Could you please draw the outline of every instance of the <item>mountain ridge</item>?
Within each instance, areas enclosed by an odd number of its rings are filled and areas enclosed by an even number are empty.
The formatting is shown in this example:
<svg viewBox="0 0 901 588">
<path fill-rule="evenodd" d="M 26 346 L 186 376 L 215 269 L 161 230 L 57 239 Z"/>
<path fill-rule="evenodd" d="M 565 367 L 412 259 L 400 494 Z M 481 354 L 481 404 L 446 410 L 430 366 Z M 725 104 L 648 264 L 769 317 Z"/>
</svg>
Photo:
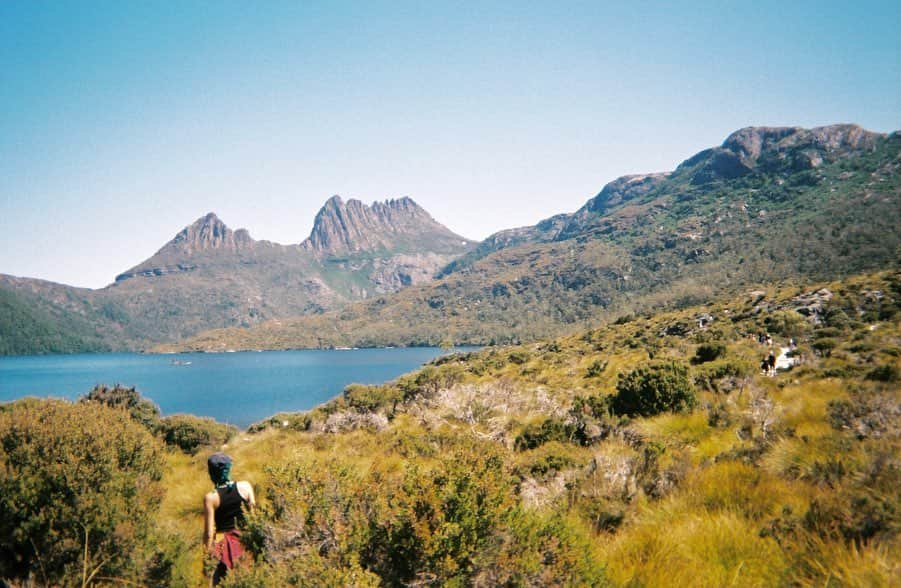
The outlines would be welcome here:
<svg viewBox="0 0 901 588">
<path fill-rule="evenodd" d="M 392 300 L 356 303 L 339 313 L 262 324 L 250 330 L 210 331 L 171 349 L 204 349 L 326 346 L 435 345 L 441 342 L 481 344 L 512 343 L 555 335 L 630 313 L 698 301 L 724 288 L 786 280 L 805 281 L 831 279 L 852 273 L 898 266 L 901 247 L 901 223 L 896 212 L 901 205 L 901 134 L 870 133 L 854 125 L 834 125 L 808 130 L 792 127 L 774 131 L 766 128 L 741 129 L 723 141 L 730 149 L 715 146 L 688 158 L 672 172 L 621 177 L 608 184 L 575 213 L 556 215 L 533 226 L 494 233 L 472 252 L 446 266 L 435 283 L 399 292 Z M 307 334 L 318 331 L 329 334 L 312 341 Z M 740 169 L 724 160 L 745 161 Z"/>
<path fill-rule="evenodd" d="M 371 205 L 334 196 L 323 206 L 309 238 L 294 246 L 256 240 L 241 229 L 232 231 L 212 212 L 190 224 L 128 276 L 99 291 L 0 280 L 0 287 L 14 288 L 18 297 L 9 303 L 18 317 L 29 307 L 42 313 L 34 328 L 45 329 L 47 317 L 112 349 L 144 349 L 157 343 L 186 340 L 171 348 L 262 348 L 439 344 L 446 341 L 461 343 L 505 343 L 544 337 L 658 305 L 684 304 L 735 284 L 830 278 L 899 264 L 901 231 L 897 211 L 901 205 L 901 135 L 868 132 L 856 125 L 832 125 L 810 129 L 795 127 L 747 127 L 731 133 L 720 145 L 694 154 L 670 172 L 623 176 L 608 183 L 575 212 L 558 214 L 529 227 L 500 231 L 475 246 L 437 223 L 408 197 Z M 433 237 L 432 250 L 422 249 L 422 235 Z M 208 328 L 232 329 L 225 336 Z"/>
<path fill-rule="evenodd" d="M 472 247 L 469 242 L 437 222 L 409 197 L 366 205 L 355 199 L 348 202 L 351 209 L 365 217 L 361 223 L 356 217 L 344 223 L 347 248 L 312 247 L 315 236 L 332 238 L 326 219 L 333 215 L 348 217 L 341 197 L 334 197 L 324 204 L 310 237 L 298 244 L 286 245 L 252 238 L 246 229 L 232 230 L 212 211 L 180 230 L 152 256 L 118 275 L 113 283 L 95 291 L 27 278 L 0 278 L 0 287 L 14 291 L 3 310 L 10 315 L 10 324 L 23 324 L 24 317 L 34 314 L 28 330 L 46 332 L 53 323 L 84 336 L 72 338 L 64 332 L 43 338 L 48 341 L 65 340 L 65 347 L 53 342 L 53 349 L 139 349 L 155 342 L 182 338 L 213 326 L 249 326 L 264 320 L 336 309 L 350 301 L 388 293 L 429 280 L 442 267 Z M 63 321 L 46 318 L 71 316 Z"/>
</svg>

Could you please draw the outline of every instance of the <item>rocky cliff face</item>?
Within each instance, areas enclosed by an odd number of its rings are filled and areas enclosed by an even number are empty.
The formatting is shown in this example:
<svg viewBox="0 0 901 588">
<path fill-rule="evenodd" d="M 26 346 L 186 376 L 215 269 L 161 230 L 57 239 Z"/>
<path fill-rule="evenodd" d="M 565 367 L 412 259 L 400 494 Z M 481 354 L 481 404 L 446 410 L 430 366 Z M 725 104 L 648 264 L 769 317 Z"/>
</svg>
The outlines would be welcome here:
<svg viewBox="0 0 901 588">
<path fill-rule="evenodd" d="M 691 181 L 695 185 L 701 185 L 718 180 L 727 180 L 753 173 L 793 173 L 816 168 L 824 164 L 872 150 L 885 135 L 868 131 L 856 125 L 840 124 L 810 129 L 795 127 L 747 127 L 732 133 L 721 146 L 703 151 L 682 163 L 676 172 L 699 166 L 694 172 Z"/>
<path fill-rule="evenodd" d="M 116 283 L 138 276 L 150 277 L 195 270 L 197 266 L 189 258 L 204 252 L 217 252 L 234 253 L 254 250 L 258 244 L 245 229 L 231 230 L 214 213 L 210 212 L 183 229 L 151 258 L 116 277 Z"/>
<path fill-rule="evenodd" d="M 316 216 L 313 229 L 308 239 L 302 243 L 301 247 L 318 255 L 337 256 L 384 250 L 408 252 L 418 250 L 446 253 L 461 253 L 467 249 L 466 240 L 435 221 L 426 211 L 408 197 L 377 202 L 370 207 L 358 200 L 351 199 L 346 202 L 336 195 L 329 199 Z"/>
<path fill-rule="evenodd" d="M 182 254 L 192 254 L 199 251 L 216 250 L 237 251 L 252 248 L 256 243 L 245 229 L 231 230 L 213 213 L 211 212 L 180 231 L 159 253 L 176 252 Z"/>
</svg>

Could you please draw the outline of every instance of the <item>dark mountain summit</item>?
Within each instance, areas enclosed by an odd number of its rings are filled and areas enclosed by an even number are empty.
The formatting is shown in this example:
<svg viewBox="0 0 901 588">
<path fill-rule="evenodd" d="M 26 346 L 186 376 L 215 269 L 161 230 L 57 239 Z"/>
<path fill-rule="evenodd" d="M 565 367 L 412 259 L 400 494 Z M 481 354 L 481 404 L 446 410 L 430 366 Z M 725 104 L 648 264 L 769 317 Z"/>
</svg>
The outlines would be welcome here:
<svg viewBox="0 0 901 588">
<path fill-rule="evenodd" d="M 467 249 L 466 240 L 435 221 L 429 214 L 409 197 L 376 202 L 371 207 L 353 198 L 345 202 L 337 195 L 329 199 L 316 216 L 313 229 L 308 239 L 302 243 L 302 248 L 324 255 L 342 255 L 383 250 L 410 252 L 426 248 L 431 251 L 446 253 L 462 253 Z"/>
<path fill-rule="evenodd" d="M 186 254 L 213 249 L 236 251 L 240 249 L 252 247 L 256 243 L 245 229 L 231 230 L 214 213 L 210 212 L 187 227 L 177 234 L 158 254 L 162 254 L 170 251 Z"/>
<path fill-rule="evenodd" d="M 117 282 L 138 276 L 151 277 L 182 271 L 191 271 L 197 267 L 190 262 L 190 258 L 202 253 L 220 253 L 230 254 L 253 251 L 258 244 L 245 229 L 232 230 L 212 212 L 210 212 L 184 228 L 170 241 L 147 260 L 116 277 Z M 261 242 L 267 245 L 272 245 L 267 242 Z"/>
</svg>

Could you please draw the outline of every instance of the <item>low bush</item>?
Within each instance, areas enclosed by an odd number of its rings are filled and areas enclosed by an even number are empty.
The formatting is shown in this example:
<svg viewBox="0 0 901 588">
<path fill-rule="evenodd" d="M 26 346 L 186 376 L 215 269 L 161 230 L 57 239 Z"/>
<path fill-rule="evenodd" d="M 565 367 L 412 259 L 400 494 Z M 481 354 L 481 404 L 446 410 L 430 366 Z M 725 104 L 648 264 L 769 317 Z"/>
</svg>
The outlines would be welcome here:
<svg viewBox="0 0 901 588">
<path fill-rule="evenodd" d="M 515 438 L 514 445 L 515 449 L 520 451 L 530 449 L 534 449 L 542 445 L 551 441 L 564 442 L 570 442 L 576 437 L 577 429 L 575 425 L 568 423 L 556 418 L 547 418 L 540 422 L 527 425 L 519 435 Z"/>
<path fill-rule="evenodd" d="M 685 366 L 675 362 L 652 362 L 620 376 L 617 385 L 617 392 L 610 400 L 611 411 L 616 415 L 635 416 L 651 416 L 665 412 L 677 412 L 692 408 L 696 402 L 694 391 Z"/>
<path fill-rule="evenodd" d="M 177 447 L 184 452 L 192 455 L 197 453 L 200 448 L 208 446 L 217 446 L 228 442 L 237 432 L 236 427 L 220 423 L 210 418 L 183 414 L 177 414 L 163 418 L 160 425 L 160 431 L 166 444 Z"/>
<path fill-rule="evenodd" d="M 454 364 L 437 367 L 429 365 L 415 373 L 399 378 L 394 385 L 399 389 L 403 401 L 408 401 L 418 397 L 430 398 L 441 390 L 446 389 L 461 381 L 466 376 L 462 366 Z"/>
<path fill-rule="evenodd" d="M 703 343 L 697 348 L 694 356 L 691 361 L 694 364 L 701 364 L 713 361 L 725 355 L 726 351 L 725 345 L 718 343 Z"/>
<path fill-rule="evenodd" d="M 884 364 L 871 369 L 865 376 L 867 380 L 882 382 L 897 382 L 899 379 L 899 370 L 895 365 L 889 364 Z"/>
<path fill-rule="evenodd" d="M 96 402 L 114 408 L 126 410 L 132 418 L 144 426 L 150 431 L 154 431 L 158 428 L 160 420 L 160 410 L 153 402 L 145 398 L 133 387 L 128 387 L 117 384 L 111 388 L 103 384 L 98 384 L 87 394 L 80 398 L 80 402 Z"/>
<path fill-rule="evenodd" d="M 392 385 L 373 385 L 351 384 L 345 387 L 343 394 L 344 399 L 348 406 L 362 413 L 384 411 L 394 413 L 398 403 L 403 400 L 403 393 L 400 388 Z"/>
<path fill-rule="evenodd" d="M 602 374 L 606 369 L 608 365 L 608 361 L 599 359 L 592 362 L 588 367 L 586 371 L 586 378 L 596 377 Z"/>
<path fill-rule="evenodd" d="M 96 403 L 30 399 L 13 403 L 0 413 L 0 578 L 22 581 L 22 585 L 73 585 L 76 577 L 81 585 L 102 582 L 139 584 L 153 576 L 159 579 L 165 565 L 154 549 L 154 532 L 163 491 L 161 484 L 164 462 L 160 442 L 124 412 Z"/>
</svg>

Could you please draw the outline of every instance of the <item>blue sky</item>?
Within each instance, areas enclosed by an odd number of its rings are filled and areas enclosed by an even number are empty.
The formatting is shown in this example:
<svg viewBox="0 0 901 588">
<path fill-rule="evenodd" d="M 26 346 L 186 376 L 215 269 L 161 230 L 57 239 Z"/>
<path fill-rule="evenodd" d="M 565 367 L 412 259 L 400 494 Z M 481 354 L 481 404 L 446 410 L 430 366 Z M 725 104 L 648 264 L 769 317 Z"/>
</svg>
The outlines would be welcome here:
<svg viewBox="0 0 901 588">
<path fill-rule="evenodd" d="M 334 193 L 368 202 L 408 195 L 449 228 L 471 239 L 578 208 L 607 182 L 625 174 L 669 170 L 699 150 L 722 142 L 730 132 L 748 125 L 820 125 L 851 121 L 881 133 L 901 129 L 901 3 L 895 2 L 441 2 L 40 2 L 0 0 L 0 272 L 90 287 L 103 287 L 118 273 L 149 257 L 183 227 L 211 210 L 233 228 L 246 227 L 254 238 L 294 244 L 308 236 L 317 209 Z"/>
</svg>

